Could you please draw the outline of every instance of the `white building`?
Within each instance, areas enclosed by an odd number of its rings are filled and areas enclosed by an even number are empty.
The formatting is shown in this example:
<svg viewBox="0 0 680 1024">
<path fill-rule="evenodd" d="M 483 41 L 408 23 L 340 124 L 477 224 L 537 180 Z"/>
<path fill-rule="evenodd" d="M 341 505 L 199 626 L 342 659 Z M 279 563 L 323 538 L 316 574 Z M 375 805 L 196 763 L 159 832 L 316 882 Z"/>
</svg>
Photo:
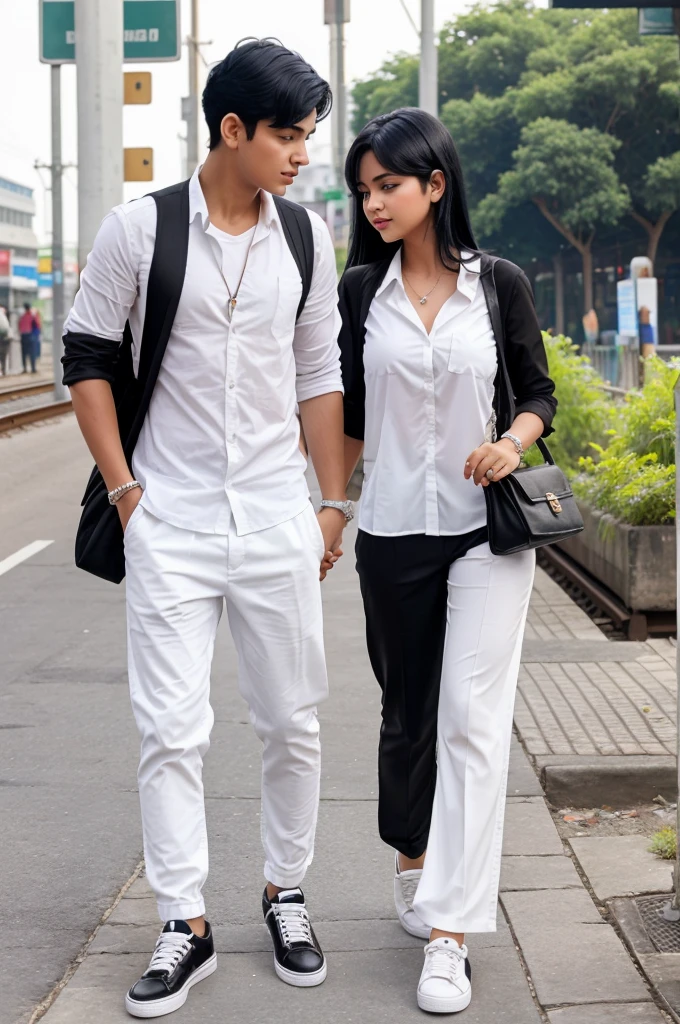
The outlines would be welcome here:
<svg viewBox="0 0 680 1024">
<path fill-rule="evenodd" d="M 24 302 L 34 302 L 38 293 L 38 241 L 33 229 L 33 219 L 36 212 L 32 189 L 0 176 L 0 303 L 14 313 L 21 309 Z"/>
</svg>

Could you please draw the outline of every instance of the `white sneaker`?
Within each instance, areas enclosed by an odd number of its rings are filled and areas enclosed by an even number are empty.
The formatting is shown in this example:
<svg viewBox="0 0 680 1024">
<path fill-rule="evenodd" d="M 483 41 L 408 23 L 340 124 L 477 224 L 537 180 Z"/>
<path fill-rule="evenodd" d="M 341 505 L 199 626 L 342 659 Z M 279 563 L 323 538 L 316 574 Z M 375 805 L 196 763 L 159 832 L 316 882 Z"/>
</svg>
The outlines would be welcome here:
<svg viewBox="0 0 680 1024">
<path fill-rule="evenodd" d="M 413 909 L 413 903 L 422 874 L 422 869 L 400 871 L 399 864 L 399 854 L 395 852 L 395 865 L 394 894 L 395 906 L 400 922 L 407 933 L 419 938 L 429 940 L 431 932 L 430 928 L 422 922 Z"/>
<path fill-rule="evenodd" d="M 452 1013 L 461 1011 L 469 1005 L 471 1000 L 471 970 L 467 955 L 468 951 L 466 945 L 460 946 L 452 938 L 438 938 L 425 947 L 425 962 L 417 990 L 417 1005 L 423 1010 L 434 1013 Z"/>
</svg>

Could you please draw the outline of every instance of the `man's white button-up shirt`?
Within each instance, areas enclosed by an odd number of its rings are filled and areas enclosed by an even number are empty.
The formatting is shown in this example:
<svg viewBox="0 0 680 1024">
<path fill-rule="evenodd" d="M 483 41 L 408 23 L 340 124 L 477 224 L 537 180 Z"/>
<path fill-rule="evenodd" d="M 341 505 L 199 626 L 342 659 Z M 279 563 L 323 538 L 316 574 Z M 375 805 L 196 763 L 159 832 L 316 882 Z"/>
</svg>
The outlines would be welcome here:
<svg viewBox="0 0 680 1024">
<path fill-rule="evenodd" d="M 142 504 L 153 515 L 180 528 L 209 533 L 227 533 L 232 514 L 239 535 L 265 529 L 288 520 L 303 511 L 310 497 L 305 478 L 306 461 L 299 448 L 298 403 L 331 392 L 342 392 L 337 339 L 340 323 L 337 307 L 335 255 L 327 227 L 319 216 L 310 211 L 316 253 L 310 293 L 298 323 L 295 319 L 302 288 L 299 271 L 285 239 L 273 198 L 262 192 L 260 216 L 254 231 L 233 239 L 211 225 L 197 170 L 191 180 L 189 246 L 185 280 L 179 305 L 149 409 L 133 458 L 133 472 L 144 488 Z M 120 342 L 128 318 L 133 338 L 133 362 L 137 371 L 145 314 L 147 286 L 155 239 L 156 209 L 153 198 L 147 197 L 115 208 L 103 222 L 81 278 L 81 287 L 64 329 Z M 234 293 L 251 239 L 252 244 L 232 321 L 226 316 L 229 299 L 224 277 Z"/>
<path fill-rule="evenodd" d="M 434 536 L 463 534 L 484 527 L 487 518 L 483 489 L 463 477 L 465 459 L 474 449 L 492 437 L 494 384 L 497 368 L 496 346 L 482 286 L 479 280 L 480 260 L 461 265 L 456 292 L 442 305 L 429 335 L 405 292 L 402 280 L 400 249 L 393 260 L 373 300 L 366 321 L 364 368 L 366 386 L 364 467 L 365 481 L 359 513 L 359 528 L 375 535 L 425 534 Z"/>
</svg>

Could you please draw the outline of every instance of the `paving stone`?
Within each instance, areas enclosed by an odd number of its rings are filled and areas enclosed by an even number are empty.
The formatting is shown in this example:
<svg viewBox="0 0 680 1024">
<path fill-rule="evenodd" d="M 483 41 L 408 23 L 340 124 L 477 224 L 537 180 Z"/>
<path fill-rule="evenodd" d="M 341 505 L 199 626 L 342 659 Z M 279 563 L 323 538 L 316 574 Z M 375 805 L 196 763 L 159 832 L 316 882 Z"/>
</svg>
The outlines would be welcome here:
<svg viewBox="0 0 680 1024">
<path fill-rule="evenodd" d="M 507 801 L 505 823 L 503 850 L 505 855 L 563 855 L 563 848 L 543 797 L 519 799 L 512 798 Z"/>
<path fill-rule="evenodd" d="M 503 893 L 502 901 L 528 966 L 540 1004 L 549 1007 L 554 1006 L 591 1003 L 594 991 L 602 1002 L 645 1002 L 651 997 L 615 932 L 601 916 L 585 890 L 554 890 L 547 891 Z"/>
<path fill-rule="evenodd" d="M 564 855 L 554 856 L 504 856 L 502 860 L 501 892 L 529 890 L 550 889 L 582 888 L 582 883 L 570 858 Z"/>
<path fill-rule="evenodd" d="M 548 1015 L 549 1024 L 663 1024 L 664 1018 L 658 1008 L 652 1004 L 646 1003 L 624 1005 L 620 1004 L 597 1004 L 568 1007 L 551 1011 Z"/>
<path fill-rule="evenodd" d="M 329 976 L 322 986 L 304 991 L 282 984 L 274 975 L 271 954 L 254 953 L 222 956 L 216 973 L 193 989 L 186 1005 L 172 1015 L 173 1024 L 194 1024 L 198 1021 L 233 1021 L 242 1024 L 271 1024 L 273 1019 L 295 1019 L 296 1024 L 348 1024 L 353 1021 L 369 1024 L 394 1024 L 394 1020 L 422 1024 L 423 1015 L 416 1005 L 415 992 L 422 965 L 422 949 L 337 953 L 329 959 Z M 116 956 L 89 956 L 44 1017 L 46 1024 L 130 1024 L 123 1003 L 124 992 L 147 966 L 147 958 L 138 955 Z M 474 955 L 475 997 L 465 1016 L 465 1024 L 508 1024 L 508 1006 L 512 1007 L 511 1024 L 541 1024 L 514 948 L 478 950 Z"/>
<path fill-rule="evenodd" d="M 598 899 L 602 901 L 626 895 L 662 892 L 670 892 L 672 888 L 672 863 L 661 859 L 649 852 L 650 838 L 643 835 L 574 838 L 569 841 Z"/>
<path fill-rule="evenodd" d="M 539 779 L 516 736 L 513 734 L 512 738 L 507 789 L 508 797 L 542 796 L 543 793 Z"/>
</svg>

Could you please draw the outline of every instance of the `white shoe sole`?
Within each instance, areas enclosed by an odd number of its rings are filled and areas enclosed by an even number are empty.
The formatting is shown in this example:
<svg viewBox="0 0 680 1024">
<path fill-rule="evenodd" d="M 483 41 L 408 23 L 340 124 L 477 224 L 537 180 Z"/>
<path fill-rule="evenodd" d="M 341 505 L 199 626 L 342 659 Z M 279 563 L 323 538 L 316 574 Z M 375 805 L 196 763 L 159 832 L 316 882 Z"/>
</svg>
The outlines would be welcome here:
<svg viewBox="0 0 680 1024">
<path fill-rule="evenodd" d="M 325 981 L 327 974 L 327 964 L 325 958 L 322 968 L 315 972 L 306 974 L 291 971 L 280 965 L 274 956 L 275 972 L 282 981 L 292 986 L 305 988 L 318 986 Z"/>
<path fill-rule="evenodd" d="M 212 974 L 216 969 L 216 953 L 189 977 L 182 989 L 162 999 L 146 1002 L 132 999 L 128 993 L 125 1000 L 126 1011 L 131 1015 L 140 1018 L 150 1018 L 162 1016 L 175 1011 L 184 1005 L 192 987 Z"/>
<path fill-rule="evenodd" d="M 428 996 L 418 991 L 417 996 L 418 1007 L 422 1010 L 432 1013 L 452 1013 L 459 1012 L 467 1008 L 471 1001 L 471 987 L 465 992 L 455 997 L 446 997 Z"/>
</svg>

